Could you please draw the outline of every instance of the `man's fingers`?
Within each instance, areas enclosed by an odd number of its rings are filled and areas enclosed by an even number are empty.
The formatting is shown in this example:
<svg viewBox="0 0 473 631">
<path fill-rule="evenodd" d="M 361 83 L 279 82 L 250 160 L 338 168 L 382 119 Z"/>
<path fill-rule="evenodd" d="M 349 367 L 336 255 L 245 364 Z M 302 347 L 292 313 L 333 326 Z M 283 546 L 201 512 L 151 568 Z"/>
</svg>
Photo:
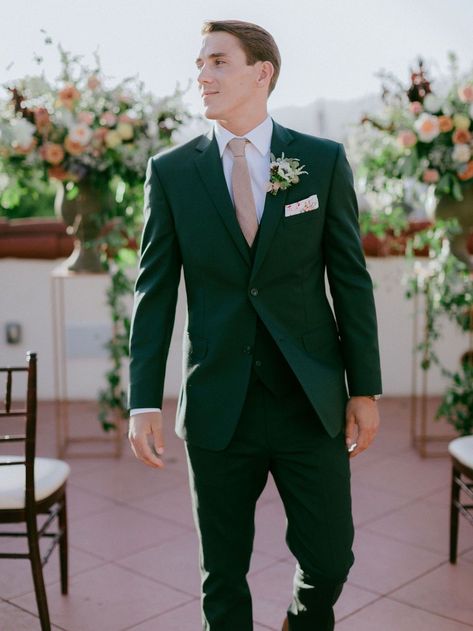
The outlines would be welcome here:
<svg viewBox="0 0 473 631">
<path fill-rule="evenodd" d="M 164 444 L 162 426 L 162 415 L 160 411 L 152 411 L 130 416 L 130 422 L 128 436 L 132 450 L 137 459 L 154 468 L 158 467 L 160 468 L 164 467 L 164 461 L 157 456 L 164 452 Z"/>
<path fill-rule="evenodd" d="M 349 414 L 346 421 L 345 432 L 345 440 L 348 450 L 352 445 L 355 440 L 355 417 L 353 414 Z"/>
<path fill-rule="evenodd" d="M 164 438 L 162 428 L 153 428 L 153 441 L 154 447 L 156 451 L 160 455 L 164 453 Z"/>
<path fill-rule="evenodd" d="M 137 458 L 146 464 L 153 467 L 164 467 L 163 461 L 154 454 L 148 441 L 147 436 L 139 435 L 141 436 L 130 437 L 130 441 L 133 452 Z"/>
<path fill-rule="evenodd" d="M 366 450 L 374 439 L 376 432 L 362 427 L 359 431 L 356 441 L 356 447 L 349 453 L 350 457 L 353 457 L 365 450 Z"/>
<path fill-rule="evenodd" d="M 147 437 L 145 439 L 140 441 L 138 451 L 142 460 L 147 464 L 152 466 L 163 467 L 164 465 L 163 461 L 154 454 L 151 447 L 150 443 Z"/>
</svg>

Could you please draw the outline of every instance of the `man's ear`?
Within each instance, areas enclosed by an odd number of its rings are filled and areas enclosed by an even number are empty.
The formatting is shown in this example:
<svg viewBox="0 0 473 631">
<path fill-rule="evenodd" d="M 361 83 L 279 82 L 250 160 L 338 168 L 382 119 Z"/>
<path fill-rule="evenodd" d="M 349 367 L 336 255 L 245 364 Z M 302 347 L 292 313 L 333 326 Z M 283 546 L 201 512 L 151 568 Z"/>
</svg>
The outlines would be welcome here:
<svg viewBox="0 0 473 631">
<path fill-rule="evenodd" d="M 274 73 L 274 68 L 273 64 L 269 61 L 265 61 L 263 62 L 256 62 L 261 64 L 258 75 L 257 79 L 257 83 L 259 87 L 267 84 L 268 86 Z"/>
</svg>

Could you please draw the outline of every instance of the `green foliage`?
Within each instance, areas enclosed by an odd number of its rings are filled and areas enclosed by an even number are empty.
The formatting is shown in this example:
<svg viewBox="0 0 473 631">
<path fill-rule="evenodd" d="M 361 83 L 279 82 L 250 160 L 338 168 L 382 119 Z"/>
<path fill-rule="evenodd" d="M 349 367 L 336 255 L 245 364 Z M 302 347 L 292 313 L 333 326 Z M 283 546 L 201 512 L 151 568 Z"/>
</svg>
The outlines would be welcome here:
<svg viewBox="0 0 473 631">
<path fill-rule="evenodd" d="M 451 382 L 436 413 L 436 419 L 444 418 L 462 434 L 470 434 L 473 428 L 473 389 L 471 361 L 469 366 L 463 365 L 460 372 L 452 373 L 441 362 L 435 349 L 435 343 L 443 336 L 439 318 L 444 314 L 463 331 L 470 332 L 473 327 L 473 277 L 466 265 L 450 252 L 449 239 L 462 230 L 456 218 L 445 221 L 437 221 L 434 226 L 416 234 L 409 240 L 406 255 L 411 264 L 414 257 L 414 249 L 429 246 L 429 260 L 425 266 L 416 263 L 411 267 L 405 295 L 409 299 L 422 294 L 425 300 L 425 338 L 418 344 L 417 349 L 421 354 L 421 368 L 428 371 L 434 363 L 439 367 L 443 375 L 449 378 Z"/>
<path fill-rule="evenodd" d="M 452 375 L 452 381 L 450 386 L 445 393 L 441 404 L 436 413 L 436 419 L 445 418 L 449 423 L 453 425 L 460 435 L 469 435 L 473 433 L 473 362 L 471 357 L 462 363 L 460 371 L 456 372 Z"/>
<path fill-rule="evenodd" d="M 359 217 L 360 232 L 364 236 L 368 234 L 372 234 L 379 238 L 385 238 L 389 233 L 399 237 L 409 224 L 403 208 L 399 206 L 395 206 L 391 213 L 381 212 L 377 213 L 367 212 L 360 212 Z"/>
</svg>

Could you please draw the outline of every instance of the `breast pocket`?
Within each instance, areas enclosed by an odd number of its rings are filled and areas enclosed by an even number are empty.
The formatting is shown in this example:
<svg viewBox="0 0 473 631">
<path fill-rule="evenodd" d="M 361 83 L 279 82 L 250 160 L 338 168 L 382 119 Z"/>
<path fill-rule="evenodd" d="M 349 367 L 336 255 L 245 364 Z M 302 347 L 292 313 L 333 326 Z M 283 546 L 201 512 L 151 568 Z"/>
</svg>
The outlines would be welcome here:
<svg viewBox="0 0 473 631">
<path fill-rule="evenodd" d="M 288 216 L 283 218 L 283 222 L 284 226 L 289 227 L 293 225 L 296 225 L 300 223 L 307 223 L 319 219 L 318 214 L 320 209 L 314 209 L 314 210 L 303 212 L 293 215 Z"/>
</svg>

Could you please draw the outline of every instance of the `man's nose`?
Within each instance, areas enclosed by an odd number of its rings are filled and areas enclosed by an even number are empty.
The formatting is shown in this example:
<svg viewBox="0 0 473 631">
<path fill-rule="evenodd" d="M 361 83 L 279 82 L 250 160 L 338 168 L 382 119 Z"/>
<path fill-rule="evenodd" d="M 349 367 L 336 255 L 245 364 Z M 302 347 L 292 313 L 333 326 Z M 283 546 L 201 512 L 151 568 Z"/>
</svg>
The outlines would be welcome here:
<svg viewBox="0 0 473 631">
<path fill-rule="evenodd" d="M 209 73 L 208 69 L 204 64 L 200 70 L 198 74 L 197 80 L 199 84 L 203 83 L 207 83 L 211 82 L 212 78 L 210 73 Z"/>
</svg>

